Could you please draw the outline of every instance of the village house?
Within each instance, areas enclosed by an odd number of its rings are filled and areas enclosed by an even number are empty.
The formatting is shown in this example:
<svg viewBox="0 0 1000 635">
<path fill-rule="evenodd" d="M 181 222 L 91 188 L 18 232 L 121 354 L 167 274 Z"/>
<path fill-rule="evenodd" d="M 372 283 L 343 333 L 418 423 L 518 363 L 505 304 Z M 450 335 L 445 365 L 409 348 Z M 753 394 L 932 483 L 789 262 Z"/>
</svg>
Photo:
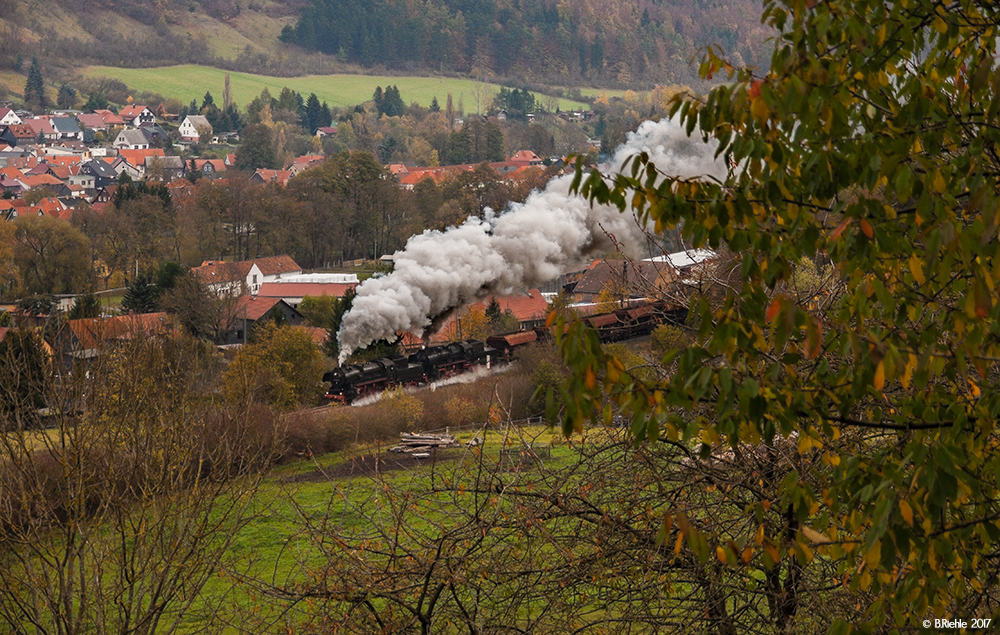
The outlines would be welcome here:
<svg viewBox="0 0 1000 635">
<path fill-rule="evenodd" d="M 124 108 L 119 112 L 119 116 L 123 121 L 127 125 L 138 127 L 143 124 L 155 122 L 155 114 L 147 107 L 143 105 L 131 105 Z"/>
<path fill-rule="evenodd" d="M 671 265 L 665 262 L 614 260 L 596 260 L 577 282 L 567 285 L 565 291 L 573 295 L 576 303 L 586 303 L 615 302 L 623 306 L 629 301 L 663 293 L 669 284 L 678 277 Z"/>
<path fill-rule="evenodd" d="M 51 125 L 60 140 L 70 139 L 69 140 L 83 141 L 83 133 L 76 119 L 71 117 L 52 117 L 50 120 Z"/>
<path fill-rule="evenodd" d="M 220 173 L 228 169 L 223 159 L 194 159 L 196 169 L 204 176 L 210 178 L 214 178 Z"/>
<path fill-rule="evenodd" d="M 144 171 L 149 179 L 164 182 L 168 182 L 185 177 L 186 171 L 186 167 L 184 161 L 180 156 L 171 155 L 169 156 L 149 156 L 145 157 Z"/>
<path fill-rule="evenodd" d="M 8 125 L 0 129 L 0 141 L 12 147 L 25 146 L 33 144 L 37 141 L 38 135 L 31 126 L 22 123 Z"/>
<path fill-rule="evenodd" d="M 316 273 L 308 274 L 286 275 L 272 281 L 264 282 L 257 292 L 258 296 L 283 300 L 296 310 L 305 297 L 321 297 L 326 296 L 340 298 L 344 297 L 349 291 L 354 291 L 358 285 L 359 281 L 356 274 L 343 274 Z"/>
<path fill-rule="evenodd" d="M 325 155 L 304 155 L 294 159 L 288 167 L 287 169 L 291 176 L 295 176 L 306 170 L 319 165 L 326 161 Z"/>
<path fill-rule="evenodd" d="M 202 134 L 211 136 L 213 132 L 212 127 L 207 118 L 202 115 L 188 115 L 180 125 L 178 131 L 182 141 L 193 143 L 199 143 Z"/>
<path fill-rule="evenodd" d="M 34 132 L 36 140 L 40 139 L 47 143 L 58 141 L 59 137 L 59 133 L 53 128 L 50 116 L 37 116 L 39 117 L 28 118 L 24 120 L 25 125 L 28 125 Z"/>
<path fill-rule="evenodd" d="M 142 131 L 136 128 L 123 129 L 117 136 L 112 144 L 115 149 L 130 149 L 134 150 L 150 148 L 150 140 Z"/>
<path fill-rule="evenodd" d="M 288 181 L 292 177 L 292 173 L 288 170 L 275 170 L 260 168 L 251 177 L 251 181 L 258 183 L 276 183 L 283 186 L 287 185 Z"/>
<path fill-rule="evenodd" d="M 250 331 L 256 323 L 262 320 L 271 319 L 292 326 L 301 326 L 304 320 L 303 316 L 294 308 L 279 298 L 274 298 L 244 295 L 239 298 L 235 307 L 233 325 L 225 335 L 224 345 L 245 344 Z"/>
<path fill-rule="evenodd" d="M 81 166 L 80 171 L 80 175 L 93 177 L 94 181 L 93 188 L 98 190 L 117 183 L 118 173 L 109 163 L 101 159 L 92 159 Z"/>
<path fill-rule="evenodd" d="M 175 335 L 177 331 L 172 319 L 167 313 L 149 313 L 147 314 L 118 316 L 106 318 L 68 320 L 56 336 L 56 347 L 65 364 L 71 365 L 76 361 L 90 360 L 115 347 L 137 337 L 161 337 Z"/>
<path fill-rule="evenodd" d="M 202 265 L 191 270 L 209 289 L 218 295 L 243 295 L 245 292 L 255 296 L 263 283 L 278 280 L 283 276 L 301 274 L 302 268 L 287 255 L 238 262 L 218 261 L 205 261 Z"/>
<path fill-rule="evenodd" d="M 19 125 L 23 123 L 20 117 L 10 108 L 0 108 L 0 126 Z"/>
</svg>

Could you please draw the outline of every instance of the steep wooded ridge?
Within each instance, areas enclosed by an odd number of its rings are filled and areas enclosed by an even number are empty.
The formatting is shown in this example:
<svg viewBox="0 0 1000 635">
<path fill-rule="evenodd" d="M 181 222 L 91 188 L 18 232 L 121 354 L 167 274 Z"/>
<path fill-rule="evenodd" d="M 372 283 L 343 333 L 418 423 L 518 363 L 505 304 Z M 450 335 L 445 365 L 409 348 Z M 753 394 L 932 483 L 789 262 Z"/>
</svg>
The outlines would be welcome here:
<svg viewBox="0 0 1000 635">
<path fill-rule="evenodd" d="M 579 83 L 609 87 L 640 88 L 660 83 L 698 83 L 695 61 L 699 51 L 710 45 L 720 48 L 738 65 L 767 66 L 760 54 L 772 32 L 760 24 L 761 5 L 755 0 L 469 0 L 163 0 L 140 4 L 129 0 L 65 1 L 56 5 L 35 0 L 0 0 L 0 66 L 11 67 L 16 57 L 42 56 L 68 67 L 90 64 L 139 67 L 186 63 L 199 63 L 237 70 L 277 75 L 340 72 L 358 68 L 383 68 L 415 73 L 467 74 L 565 85 Z"/>
<path fill-rule="evenodd" d="M 740 62 L 759 67 L 759 54 L 769 33 L 760 26 L 760 3 L 752 0 L 650 0 L 637 2 L 616 0 L 325 0 L 312 0 L 295 26 L 283 29 L 282 40 L 339 57 L 367 67 L 378 64 L 405 69 L 426 68 L 552 80 L 555 76 L 589 80 L 622 87 L 668 81 L 681 84 L 695 79 L 689 61 L 701 48 L 714 44 Z"/>
</svg>

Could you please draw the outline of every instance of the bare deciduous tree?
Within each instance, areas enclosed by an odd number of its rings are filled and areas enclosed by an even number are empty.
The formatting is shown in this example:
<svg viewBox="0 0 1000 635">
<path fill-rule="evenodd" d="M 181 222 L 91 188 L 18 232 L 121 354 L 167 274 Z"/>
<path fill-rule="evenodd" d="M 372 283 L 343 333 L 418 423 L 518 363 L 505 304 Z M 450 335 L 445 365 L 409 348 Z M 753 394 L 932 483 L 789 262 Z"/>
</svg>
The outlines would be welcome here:
<svg viewBox="0 0 1000 635">
<path fill-rule="evenodd" d="M 266 417 L 210 410 L 204 406 L 218 375 L 214 353 L 192 339 L 151 339 L 135 333 L 107 349 L 87 367 L 62 368 L 47 397 L 44 430 L 23 425 L 32 418 L 4 412 L 7 431 L 0 438 L 0 623 L 5 631 L 23 633 L 171 633 L 197 626 L 201 632 L 217 631 L 217 607 L 201 602 L 199 596 L 207 580 L 225 565 L 232 536 L 252 519 L 247 501 L 256 489 L 262 468 L 271 460 L 275 434 Z"/>
</svg>

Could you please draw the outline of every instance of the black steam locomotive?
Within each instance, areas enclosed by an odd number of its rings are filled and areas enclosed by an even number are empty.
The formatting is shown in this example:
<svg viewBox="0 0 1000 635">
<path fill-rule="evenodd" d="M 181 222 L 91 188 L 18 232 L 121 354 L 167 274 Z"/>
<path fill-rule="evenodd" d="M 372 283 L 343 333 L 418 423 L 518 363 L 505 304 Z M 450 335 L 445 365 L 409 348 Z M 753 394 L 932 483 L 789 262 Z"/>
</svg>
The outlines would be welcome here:
<svg viewBox="0 0 1000 635">
<path fill-rule="evenodd" d="M 324 374 L 323 381 L 330 385 L 324 396 L 330 401 L 346 403 L 397 386 L 417 386 L 471 371 L 479 367 L 489 367 L 500 360 L 500 353 L 483 342 L 474 339 L 450 344 L 428 347 L 407 357 L 399 355 L 336 368 Z"/>
<path fill-rule="evenodd" d="M 518 348 L 549 337 L 547 328 L 537 327 L 535 329 L 491 336 L 485 342 L 470 340 L 425 348 L 408 356 L 393 356 L 337 368 L 324 374 L 323 381 L 329 385 L 324 398 L 329 402 L 350 403 L 355 400 L 398 386 L 419 386 L 481 368 L 511 362 Z M 671 306 L 657 302 L 586 317 L 584 321 L 598 332 L 600 339 L 605 342 L 625 340 L 650 333 L 657 325 L 667 321 L 681 323 L 686 319 L 687 308 Z"/>
</svg>

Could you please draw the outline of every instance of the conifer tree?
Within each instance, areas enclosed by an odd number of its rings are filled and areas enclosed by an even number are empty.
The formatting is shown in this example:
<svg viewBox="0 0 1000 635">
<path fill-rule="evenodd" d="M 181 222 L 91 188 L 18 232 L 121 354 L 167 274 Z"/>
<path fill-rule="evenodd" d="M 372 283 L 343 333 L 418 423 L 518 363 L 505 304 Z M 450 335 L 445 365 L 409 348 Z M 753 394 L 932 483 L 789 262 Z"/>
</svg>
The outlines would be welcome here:
<svg viewBox="0 0 1000 635">
<path fill-rule="evenodd" d="M 158 291 L 150 276 L 146 274 L 139 274 L 128 287 L 121 301 L 121 307 L 123 311 L 139 314 L 152 312 L 156 309 L 156 305 L 158 298 Z"/>
<path fill-rule="evenodd" d="M 28 71 L 24 94 L 25 103 L 42 108 L 48 106 L 45 94 L 45 87 L 39 63 L 37 57 L 33 57 L 31 66 Z"/>
</svg>

